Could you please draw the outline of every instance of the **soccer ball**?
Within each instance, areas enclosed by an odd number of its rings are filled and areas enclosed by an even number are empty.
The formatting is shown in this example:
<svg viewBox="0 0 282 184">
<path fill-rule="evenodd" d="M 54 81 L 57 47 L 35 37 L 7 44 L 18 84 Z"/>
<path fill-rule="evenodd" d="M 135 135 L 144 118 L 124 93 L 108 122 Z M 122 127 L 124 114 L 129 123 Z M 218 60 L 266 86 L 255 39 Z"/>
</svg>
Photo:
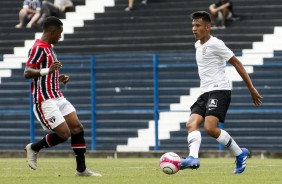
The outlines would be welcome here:
<svg viewBox="0 0 282 184">
<path fill-rule="evenodd" d="M 172 152 L 168 152 L 164 154 L 163 154 L 160 159 L 160 166 L 161 170 L 166 174 L 170 174 L 169 175 L 177 173 L 179 170 L 179 165 L 181 161 L 181 158 L 176 153 Z"/>
</svg>

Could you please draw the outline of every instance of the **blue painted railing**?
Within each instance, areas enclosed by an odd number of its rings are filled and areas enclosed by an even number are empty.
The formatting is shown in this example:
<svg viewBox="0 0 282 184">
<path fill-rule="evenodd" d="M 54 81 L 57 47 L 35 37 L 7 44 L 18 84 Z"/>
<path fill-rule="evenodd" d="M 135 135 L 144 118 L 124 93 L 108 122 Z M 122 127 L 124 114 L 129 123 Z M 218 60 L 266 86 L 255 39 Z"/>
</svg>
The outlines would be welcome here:
<svg viewBox="0 0 282 184">
<path fill-rule="evenodd" d="M 154 85 L 154 112 L 155 130 L 155 145 L 154 149 L 155 151 L 159 150 L 159 130 L 158 126 L 159 114 L 159 98 L 158 79 L 158 55 L 154 54 L 156 55 L 153 55 L 153 67 Z"/>
<path fill-rule="evenodd" d="M 92 130 L 92 141 L 91 148 L 92 150 L 96 150 L 96 80 L 95 63 L 95 57 L 93 56 L 91 56 L 91 116 L 92 124 L 91 128 Z"/>
</svg>

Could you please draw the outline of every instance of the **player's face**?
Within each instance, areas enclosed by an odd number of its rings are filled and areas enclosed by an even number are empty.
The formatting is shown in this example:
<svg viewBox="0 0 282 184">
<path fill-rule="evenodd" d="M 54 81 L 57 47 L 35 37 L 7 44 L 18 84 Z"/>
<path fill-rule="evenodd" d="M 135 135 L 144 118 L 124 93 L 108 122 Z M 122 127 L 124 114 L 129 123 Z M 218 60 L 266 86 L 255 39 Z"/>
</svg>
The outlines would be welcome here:
<svg viewBox="0 0 282 184">
<path fill-rule="evenodd" d="M 210 29 L 211 25 L 203 21 L 201 17 L 200 19 L 193 19 L 192 24 L 192 30 L 194 35 L 197 40 L 201 40 L 201 43 L 204 43 L 209 39 L 210 35 Z"/>
<path fill-rule="evenodd" d="M 54 29 L 52 33 L 51 44 L 55 45 L 56 44 L 57 44 L 61 37 L 61 33 L 63 32 L 63 27 L 62 26 L 58 29 Z"/>
</svg>

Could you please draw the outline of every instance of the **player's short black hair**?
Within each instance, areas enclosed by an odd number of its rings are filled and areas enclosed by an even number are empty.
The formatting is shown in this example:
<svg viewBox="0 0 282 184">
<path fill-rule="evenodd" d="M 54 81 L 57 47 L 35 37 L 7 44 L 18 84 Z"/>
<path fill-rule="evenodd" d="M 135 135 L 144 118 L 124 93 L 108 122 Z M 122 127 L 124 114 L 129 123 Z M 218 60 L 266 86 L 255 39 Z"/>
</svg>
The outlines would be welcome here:
<svg viewBox="0 0 282 184">
<path fill-rule="evenodd" d="M 56 18 L 58 17 L 51 16 L 49 17 L 48 17 L 44 20 L 42 28 L 44 29 L 42 30 L 44 30 L 52 26 L 59 28 L 63 25 L 63 24 L 60 19 Z"/>
<path fill-rule="evenodd" d="M 193 19 L 198 19 L 202 18 L 203 21 L 209 23 L 211 23 L 211 17 L 209 13 L 205 11 L 199 11 L 192 13 L 190 16 L 190 17 L 193 21 Z"/>
</svg>

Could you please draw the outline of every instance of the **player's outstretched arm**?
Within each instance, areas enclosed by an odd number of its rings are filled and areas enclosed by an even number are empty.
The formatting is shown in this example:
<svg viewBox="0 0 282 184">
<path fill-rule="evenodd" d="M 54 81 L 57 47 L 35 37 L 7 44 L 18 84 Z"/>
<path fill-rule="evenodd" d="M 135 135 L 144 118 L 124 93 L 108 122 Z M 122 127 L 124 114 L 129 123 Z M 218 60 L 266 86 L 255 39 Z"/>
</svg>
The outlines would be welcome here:
<svg viewBox="0 0 282 184">
<path fill-rule="evenodd" d="M 262 97 L 257 90 L 253 85 L 249 75 L 242 64 L 237 58 L 238 57 L 233 56 L 229 61 L 235 68 L 246 84 L 251 94 L 253 101 L 253 103 L 257 106 L 261 105 L 262 101 Z"/>
</svg>

